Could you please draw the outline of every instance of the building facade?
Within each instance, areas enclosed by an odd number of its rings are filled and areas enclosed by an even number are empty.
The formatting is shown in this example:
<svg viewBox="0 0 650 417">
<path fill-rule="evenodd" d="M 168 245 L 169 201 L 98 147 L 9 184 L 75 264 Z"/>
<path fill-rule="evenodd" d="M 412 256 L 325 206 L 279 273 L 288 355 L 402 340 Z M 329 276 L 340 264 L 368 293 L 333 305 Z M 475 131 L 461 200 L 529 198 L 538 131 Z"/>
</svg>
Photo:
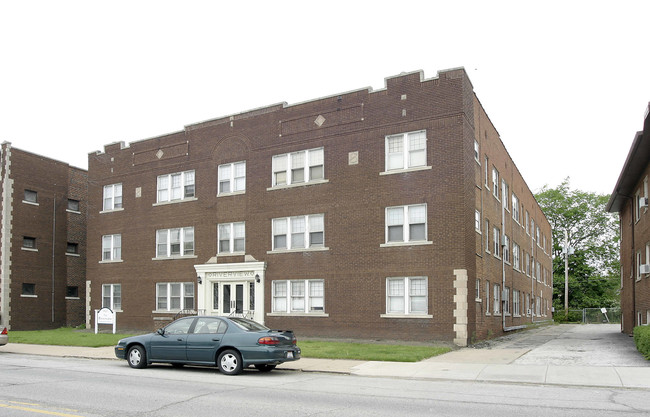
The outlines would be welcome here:
<svg viewBox="0 0 650 417">
<path fill-rule="evenodd" d="M 650 324 L 650 215 L 648 211 L 648 178 L 650 174 L 650 104 L 645 112 L 643 130 L 636 133 L 633 142 L 614 190 L 607 205 L 607 211 L 619 214 L 621 239 L 620 244 L 622 332 L 632 334 L 634 326 Z"/>
<path fill-rule="evenodd" d="M 0 148 L 0 196 L 0 324 L 14 330 L 28 330 L 54 328 L 65 326 L 77 326 L 86 322 L 86 295 L 85 263 L 87 172 L 64 163 L 16 149 L 6 142 Z"/>
<path fill-rule="evenodd" d="M 463 68 L 440 72 L 436 78 L 424 79 L 421 71 L 387 78 L 384 90 L 363 89 L 292 105 L 284 103 L 186 126 L 182 131 L 129 144 L 115 143 L 89 155 L 88 244 L 87 276 L 91 282 L 88 295 L 92 310 L 107 306 L 117 311 L 117 328 L 142 330 L 160 327 L 185 309 L 210 314 L 249 316 L 273 328 L 291 328 L 300 335 L 367 339 L 442 340 L 464 345 L 549 317 L 552 293 L 550 227 L 482 107 Z"/>
</svg>

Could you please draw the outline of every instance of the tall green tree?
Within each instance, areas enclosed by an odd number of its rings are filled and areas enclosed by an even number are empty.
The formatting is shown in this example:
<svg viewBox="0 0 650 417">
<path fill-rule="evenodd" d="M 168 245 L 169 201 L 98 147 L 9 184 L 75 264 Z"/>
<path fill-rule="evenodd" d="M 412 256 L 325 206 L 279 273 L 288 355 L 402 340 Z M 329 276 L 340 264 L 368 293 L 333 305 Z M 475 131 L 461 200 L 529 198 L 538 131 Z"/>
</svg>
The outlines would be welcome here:
<svg viewBox="0 0 650 417">
<path fill-rule="evenodd" d="M 620 284 L 620 270 L 619 249 L 620 241 L 618 216 L 608 212 L 605 207 L 609 199 L 608 195 L 599 194 L 572 189 L 568 177 L 557 188 L 544 187 L 535 196 L 552 227 L 553 250 L 554 306 L 558 310 L 564 309 L 564 284 L 565 280 L 563 247 L 565 230 L 568 235 L 568 245 L 574 249 L 574 254 L 569 256 L 569 308 L 613 307 L 618 305 L 619 299 L 617 291 Z"/>
</svg>

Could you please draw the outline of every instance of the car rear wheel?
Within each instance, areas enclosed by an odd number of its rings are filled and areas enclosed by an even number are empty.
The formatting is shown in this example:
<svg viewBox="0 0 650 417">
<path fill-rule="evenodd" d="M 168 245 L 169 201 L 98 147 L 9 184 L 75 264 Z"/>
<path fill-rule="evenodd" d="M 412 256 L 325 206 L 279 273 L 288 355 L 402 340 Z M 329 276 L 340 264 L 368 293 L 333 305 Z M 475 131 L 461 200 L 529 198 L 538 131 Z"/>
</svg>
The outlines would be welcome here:
<svg viewBox="0 0 650 417">
<path fill-rule="evenodd" d="M 276 368 L 276 365 L 262 364 L 257 364 L 259 365 L 255 365 L 255 368 L 261 372 L 265 372 L 266 373 L 271 371 Z"/>
<path fill-rule="evenodd" d="M 127 354 L 127 360 L 130 367 L 140 369 L 146 367 L 147 364 L 146 359 L 146 354 L 144 349 L 141 345 L 137 345 L 130 348 Z"/>
<path fill-rule="evenodd" d="M 242 369 L 243 369 L 241 355 L 237 351 L 233 350 L 224 350 L 219 356 L 217 361 L 217 365 L 220 372 L 226 375 L 235 375 L 241 373 Z"/>
</svg>

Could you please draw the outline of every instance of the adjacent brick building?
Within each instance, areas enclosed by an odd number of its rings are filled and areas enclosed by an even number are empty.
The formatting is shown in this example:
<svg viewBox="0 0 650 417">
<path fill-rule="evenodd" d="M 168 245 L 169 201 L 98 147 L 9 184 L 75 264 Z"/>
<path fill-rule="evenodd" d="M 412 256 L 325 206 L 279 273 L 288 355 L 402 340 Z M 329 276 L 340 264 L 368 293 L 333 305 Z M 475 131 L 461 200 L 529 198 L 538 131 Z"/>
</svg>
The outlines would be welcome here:
<svg viewBox="0 0 650 417">
<path fill-rule="evenodd" d="M 6 326 L 14 330 L 28 330 L 75 326 L 85 323 L 86 303 L 85 260 L 87 172 L 64 163 L 20 150 L 5 141 L 0 148 L 0 223 L 0 327 Z"/>
<path fill-rule="evenodd" d="M 552 290 L 549 224 L 482 107 L 463 68 L 439 72 L 438 78 L 424 79 L 421 71 L 387 78 L 384 90 L 363 89 L 292 105 L 278 104 L 186 126 L 182 131 L 128 144 L 115 143 L 89 155 L 88 246 L 87 274 L 91 309 L 110 307 L 117 311 L 117 329 L 140 330 L 157 328 L 185 309 L 211 314 L 242 314 L 276 328 L 290 328 L 303 336 L 340 337 L 365 339 L 444 340 L 463 345 L 550 317 Z"/>
<path fill-rule="evenodd" d="M 608 212 L 619 212 L 621 240 L 620 246 L 622 331 L 631 335 L 635 326 L 650 324 L 650 215 L 648 211 L 648 178 L 650 174 L 650 104 L 645 112 L 643 130 L 636 133 L 628 155 L 607 206 Z"/>
</svg>

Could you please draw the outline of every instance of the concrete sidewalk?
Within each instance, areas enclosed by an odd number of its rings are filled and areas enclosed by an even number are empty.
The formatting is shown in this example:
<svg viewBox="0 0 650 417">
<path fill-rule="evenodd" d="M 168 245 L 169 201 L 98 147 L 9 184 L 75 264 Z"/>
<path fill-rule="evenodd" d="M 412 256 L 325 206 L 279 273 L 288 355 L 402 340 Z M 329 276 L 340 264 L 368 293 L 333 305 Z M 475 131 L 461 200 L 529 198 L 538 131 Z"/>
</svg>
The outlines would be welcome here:
<svg viewBox="0 0 650 417">
<path fill-rule="evenodd" d="M 309 372 L 324 372 L 377 377 L 409 378 L 427 380 L 449 380 L 579 386 L 650 389 L 650 362 L 642 359 L 630 361 L 622 359 L 617 363 L 609 361 L 598 364 L 583 365 L 580 361 L 574 361 L 574 365 L 541 358 L 538 354 L 559 341 L 567 340 L 574 344 L 584 328 L 577 328 L 556 326 L 545 330 L 531 330 L 487 348 L 465 348 L 415 363 L 338 360 L 303 358 L 298 361 L 281 364 L 278 368 Z M 102 359 L 115 359 L 113 347 L 94 348 L 16 344 L 10 344 L 0 347 L 0 354 L 7 353 Z M 526 343 L 526 339 L 536 339 L 538 344 Z M 593 336 L 587 334 L 586 339 L 593 340 Z M 598 352 L 590 352 L 591 357 Z M 615 333 L 613 338 L 620 338 Z M 626 344 L 629 340 L 622 339 Z"/>
</svg>

